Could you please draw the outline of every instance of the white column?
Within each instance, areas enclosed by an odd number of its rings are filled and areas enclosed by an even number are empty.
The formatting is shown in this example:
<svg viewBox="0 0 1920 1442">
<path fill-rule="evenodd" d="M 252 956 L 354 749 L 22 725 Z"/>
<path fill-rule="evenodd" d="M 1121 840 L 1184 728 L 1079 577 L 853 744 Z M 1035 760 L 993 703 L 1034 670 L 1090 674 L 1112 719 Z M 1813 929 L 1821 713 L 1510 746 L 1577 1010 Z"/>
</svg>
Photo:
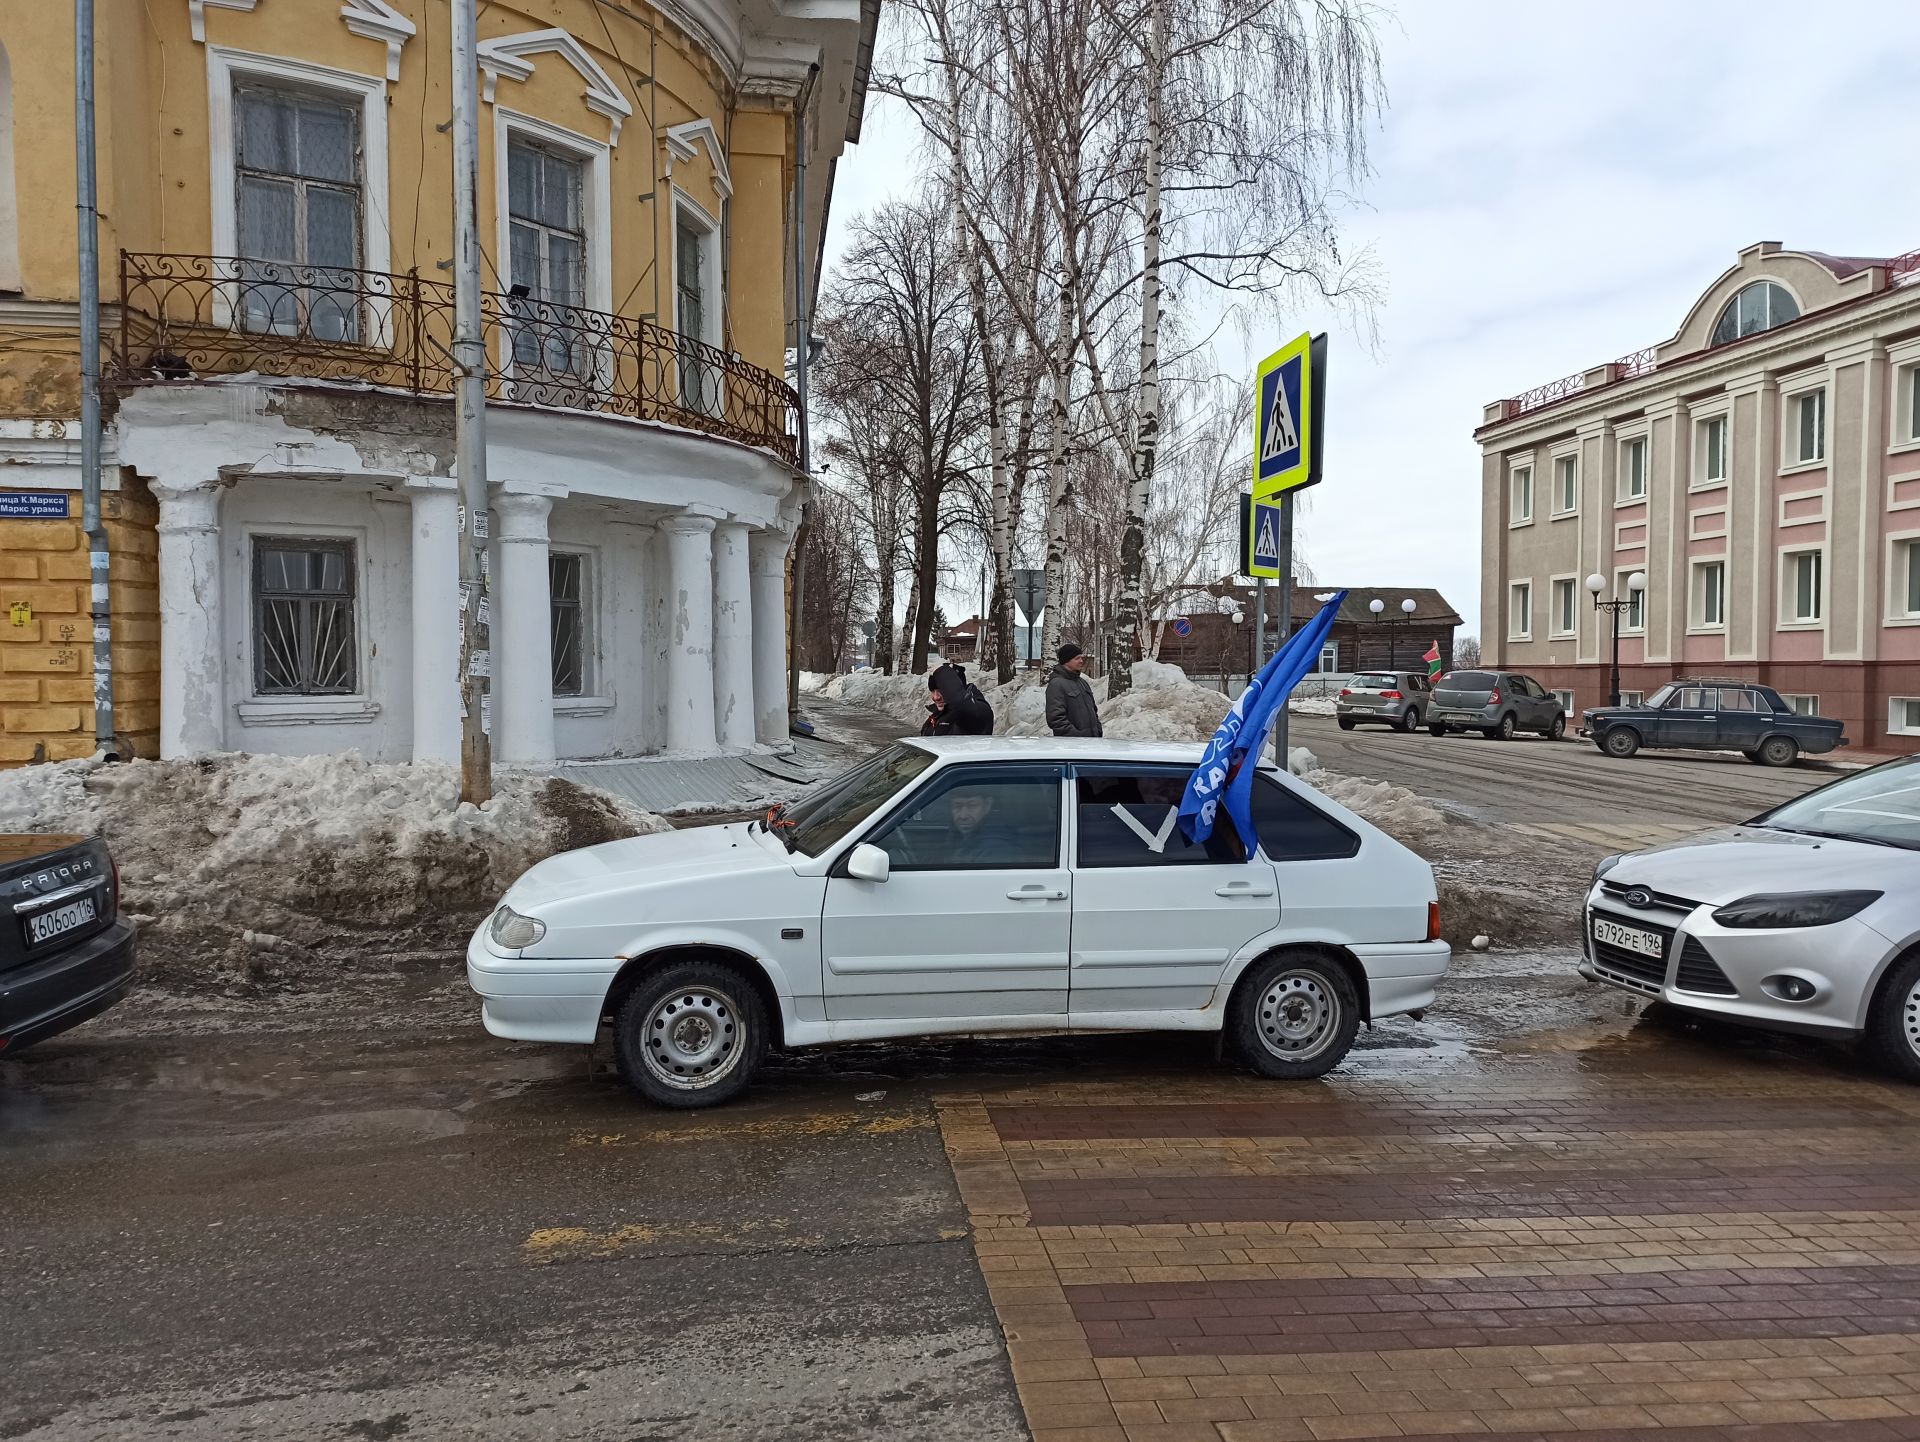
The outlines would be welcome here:
<svg viewBox="0 0 1920 1442">
<path fill-rule="evenodd" d="M 459 765 L 461 745 L 460 685 L 459 668 L 461 640 L 458 567 L 458 496 L 456 482 L 447 477 L 419 476 L 408 478 L 412 630 L 412 761 Z"/>
<path fill-rule="evenodd" d="M 158 597 L 161 621 L 161 699 L 160 750 L 163 760 L 225 750 L 224 630 L 218 520 L 223 489 L 212 485 L 183 489 L 154 486 L 158 507 L 159 569 Z"/>
<path fill-rule="evenodd" d="M 748 527 L 742 522 L 730 520 L 716 524 L 714 535 L 714 615 L 713 660 L 717 739 L 723 748 L 748 748 L 755 742 L 755 706 L 753 660 L 753 619 L 750 586 Z"/>
<path fill-rule="evenodd" d="M 785 567 L 790 536 L 781 530 L 766 530 L 753 533 L 750 540 L 753 677 L 756 738 L 763 743 L 785 742 L 789 732 L 788 698 L 787 609 Z"/>
<path fill-rule="evenodd" d="M 494 495 L 495 528 L 491 607 L 492 670 L 491 685 L 492 738 L 496 759 L 506 765 L 543 765 L 555 760 L 552 683 L 548 522 L 552 496 L 502 490 Z"/>
<path fill-rule="evenodd" d="M 685 510 L 662 521 L 668 549 L 668 642 L 666 683 L 667 749 L 675 751 L 711 751 L 716 743 L 713 659 L 713 602 L 712 535 L 715 518 Z"/>
</svg>

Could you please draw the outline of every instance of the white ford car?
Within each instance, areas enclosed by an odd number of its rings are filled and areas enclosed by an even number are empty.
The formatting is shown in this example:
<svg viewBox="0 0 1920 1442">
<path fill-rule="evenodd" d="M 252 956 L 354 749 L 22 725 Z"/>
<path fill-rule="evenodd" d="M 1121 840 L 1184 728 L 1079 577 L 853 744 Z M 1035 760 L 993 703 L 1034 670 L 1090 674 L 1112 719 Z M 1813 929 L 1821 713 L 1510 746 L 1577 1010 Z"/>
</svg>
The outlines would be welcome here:
<svg viewBox="0 0 1920 1442">
<path fill-rule="evenodd" d="M 1199 747 L 1107 741 L 978 737 L 901 741 L 765 820 L 644 836 L 555 856 L 522 875 L 470 942 L 467 976 L 495 1036 L 588 1045 L 610 1019 L 621 1074 L 651 1101 L 681 1108 L 721 1103 L 744 1089 L 769 1048 L 936 1034 L 1098 1029 L 1223 1030 L 1234 1058 L 1270 1078 L 1317 1077 L 1346 1056 L 1361 1021 L 1428 1007 L 1451 954 L 1440 936 L 1434 874 L 1422 858 L 1286 773 L 1263 770 L 1255 786 L 1256 853 L 1249 859 L 1224 815 L 1207 845 L 1189 845 L 1174 817 Z"/>
<path fill-rule="evenodd" d="M 1863 1040 L 1876 1061 L 1897 1075 L 1920 1082 L 1920 757 L 1845 776 L 1741 826 L 1601 862 L 1587 901 L 1584 975 L 1676 1006 L 1763 1028 L 1841 1040 Z"/>
</svg>

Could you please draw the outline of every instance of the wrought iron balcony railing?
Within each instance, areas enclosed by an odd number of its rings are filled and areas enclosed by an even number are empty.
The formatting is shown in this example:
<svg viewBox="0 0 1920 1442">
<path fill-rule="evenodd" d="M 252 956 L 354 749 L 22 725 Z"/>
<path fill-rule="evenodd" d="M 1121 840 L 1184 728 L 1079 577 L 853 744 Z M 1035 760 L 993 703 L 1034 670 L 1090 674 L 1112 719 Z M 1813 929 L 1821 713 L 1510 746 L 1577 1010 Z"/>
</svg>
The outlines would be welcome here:
<svg viewBox="0 0 1920 1442">
<path fill-rule="evenodd" d="M 157 385 L 245 373 L 374 384 L 420 394 L 452 393 L 453 286 L 418 276 L 225 257 L 121 253 L 121 307 L 110 378 L 120 386 Z M 662 422 L 771 450 L 789 463 L 797 462 L 797 397 L 783 379 L 715 347 L 643 319 L 486 291 L 481 301 L 492 399 L 608 413 Z"/>
</svg>

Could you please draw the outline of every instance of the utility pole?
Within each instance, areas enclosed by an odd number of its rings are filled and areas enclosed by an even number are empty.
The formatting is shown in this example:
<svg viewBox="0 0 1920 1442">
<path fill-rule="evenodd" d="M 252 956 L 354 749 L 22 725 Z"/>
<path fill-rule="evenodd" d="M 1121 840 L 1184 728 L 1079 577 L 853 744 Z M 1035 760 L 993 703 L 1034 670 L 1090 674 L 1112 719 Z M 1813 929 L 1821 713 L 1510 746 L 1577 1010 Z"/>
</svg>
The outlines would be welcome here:
<svg viewBox="0 0 1920 1442">
<path fill-rule="evenodd" d="M 101 491 L 100 314 L 94 65 L 94 0 L 75 0 L 77 214 L 81 391 L 81 452 L 83 528 L 88 540 L 96 755 L 116 759 L 112 661 L 108 539 L 103 520 Z"/>
<path fill-rule="evenodd" d="M 810 66 L 806 81 L 796 100 L 794 118 L 795 156 L 794 223 L 794 302 L 796 337 L 795 373 L 797 402 L 798 462 L 802 486 L 812 488 L 809 404 L 809 383 L 812 317 L 806 253 L 807 155 L 807 118 L 819 69 L 818 63 Z M 789 637 L 788 706 L 790 719 L 799 715 L 800 643 L 808 578 L 806 544 L 811 532 L 812 500 L 804 501 L 794 541 Z"/>
<path fill-rule="evenodd" d="M 486 352 L 481 313 L 480 256 L 477 215 L 478 118 L 476 0 L 452 0 L 452 133 L 455 228 L 455 320 L 451 350 L 456 368 L 456 468 L 462 500 L 459 570 L 461 617 L 461 685 L 462 697 L 461 800 L 478 804 L 492 798 L 491 748 L 486 726 L 491 667 L 490 616 L 487 581 L 488 493 L 485 428 Z"/>
</svg>

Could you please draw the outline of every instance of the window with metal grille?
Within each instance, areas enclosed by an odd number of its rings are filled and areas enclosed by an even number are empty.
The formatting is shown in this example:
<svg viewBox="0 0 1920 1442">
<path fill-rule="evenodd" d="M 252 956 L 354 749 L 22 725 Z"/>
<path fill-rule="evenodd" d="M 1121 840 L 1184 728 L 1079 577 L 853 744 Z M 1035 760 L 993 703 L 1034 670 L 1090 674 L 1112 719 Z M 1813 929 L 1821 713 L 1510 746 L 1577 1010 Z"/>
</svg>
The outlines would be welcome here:
<svg viewBox="0 0 1920 1442">
<path fill-rule="evenodd" d="M 680 371 L 681 404 L 686 408 L 715 415 L 719 407 L 719 376 L 700 348 L 706 339 L 710 306 L 707 255 L 709 232 L 696 222 L 682 216 L 676 220 L 675 276 L 676 328 L 682 339 Z"/>
<path fill-rule="evenodd" d="M 585 633 L 584 606 L 585 556 L 578 553 L 552 552 L 549 557 L 550 619 L 553 694 L 560 696 L 578 696 L 583 694 Z"/>
<path fill-rule="evenodd" d="M 508 141 L 509 266 L 516 319 L 512 357 L 517 371 L 540 370 L 571 376 L 584 375 L 588 352 L 577 311 L 586 301 L 586 246 L 583 199 L 584 161 L 516 139 Z"/>
<path fill-rule="evenodd" d="M 359 266 L 363 207 L 359 110 L 357 105 L 321 95 L 248 85 L 235 91 L 238 314 L 245 329 L 340 342 L 359 341 L 362 330 L 356 270 Z"/>
<path fill-rule="evenodd" d="M 355 620 L 355 550 L 351 541 L 260 539 L 254 545 L 255 693 L 261 695 L 350 695 L 358 689 Z"/>
</svg>

